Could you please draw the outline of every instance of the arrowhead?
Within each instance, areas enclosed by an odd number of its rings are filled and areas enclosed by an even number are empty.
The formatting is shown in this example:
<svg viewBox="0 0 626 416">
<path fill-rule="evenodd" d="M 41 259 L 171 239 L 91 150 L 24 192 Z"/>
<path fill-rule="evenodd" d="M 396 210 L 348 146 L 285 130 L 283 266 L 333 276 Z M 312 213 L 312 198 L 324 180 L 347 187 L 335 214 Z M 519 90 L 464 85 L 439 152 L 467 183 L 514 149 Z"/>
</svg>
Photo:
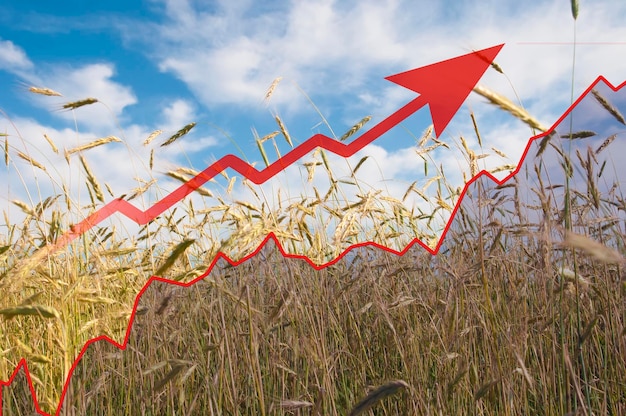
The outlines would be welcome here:
<svg viewBox="0 0 626 416">
<path fill-rule="evenodd" d="M 436 135 L 438 138 L 450 121 L 504 45 L 504 44 L 496 46 L 404 72 L 386 77 L 386 79 L 418 93 L 425 98 L 429 105 Z"/>
</svg>

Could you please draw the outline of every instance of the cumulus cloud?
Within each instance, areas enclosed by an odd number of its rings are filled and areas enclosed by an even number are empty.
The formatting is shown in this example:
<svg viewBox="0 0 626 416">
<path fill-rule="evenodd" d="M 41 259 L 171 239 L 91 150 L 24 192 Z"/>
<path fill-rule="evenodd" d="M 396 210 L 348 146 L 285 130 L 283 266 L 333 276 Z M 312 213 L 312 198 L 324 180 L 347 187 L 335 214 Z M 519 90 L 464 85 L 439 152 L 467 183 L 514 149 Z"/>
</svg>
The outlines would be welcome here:
<svg viewBox="0 0 626 416">
<path fill-rule="evenodd" d="M 116 128 L 123 116 L 123 110 L 127 107 L 137 103 L 137 98 L 131 88 L 115 81 L 115 66 L 110 63 L 89 63 L 78 66 L 56 65 L 46 65 L 44 70 L 35 71 L 30 77 L 31 82 L 53 89 L 63 94 L 63 97 L 40 97 L 35 101 L 44 108 L 61 110 L 63 105 L 71 101 L 76 101 L 88 98 L 96 98 L 98 103 L 82 107 L 74 111 L 57 111 L 53 113 L 64 120 L 71 121 L 75 120 L 82 126 L 89 129 L 96 129 L 103 134 Z"/>
<path fill-rule="evenodd" d="M 615 59 L 626 46 L 614 41 L 626 38 L 626 30 L 621 17 L 626 15 L 626 4 L 600 0 L 591 7 L 582 9 L 575 27 L 569 6 L 558 0 L 541 0 L 530 5 L 522 2 L 473 0 L 462 3 L 431 2 L 427 7 L 408 0 L 394 0 L 382 3 L 373 0 L 265 2 L 241 1 L 196 2 L 188 0 L 156 0 L 151 3 L 162 12 L 160 21 L 121 19 L 115 22 L 126 44 L 148 57 L 155 67 L 181 80 L 196 99 L 172 99 L 162 112 L 158 127 L 168 134 L 195 120 L 200 112 L 234 105 L 243 119 L 251 108 L 258 110 L 268 85 L 278 76 L 285 77 L 270 100 L 272 107 L 296 120 L 305 106 L 311 107 L 302 91 L 310 95 L 323 115 L 350 126 L 368 113 L 374 116 L 367 129 L 415 96 L 412 92 L 382 80 L 384 76 L 506 42 L 496 60 L 507 76 L 488 70 L 480 83 L 511 98 L 518 96 L 523 105 L 544 124 L 551 125 L 567 108 L 571 101 L 574 27 L 577 41 L 573 87 L 575 98 L 601 73 L 617 85 L 624 80 L 626 60 Z M 138 101 L 131 88 L 116 81 L 113 63 L 88 63 L 72 67 L 55 65 L 38 72 L 23 50 L 9 41 L 0 41 L 0 69 L 30 74 L 31 79 L 66 95 L 55 103 L 92 96 L 104 103 L 57 115 L 66 121 L 75 118 L 93 135 L 111 132 L 116 118 L 121 120 L 128 137 L 146 137 L 152 129 L 125 120 L 124 110 Z M 469 116 L 469 108 L 476 114 L 485 149 L 495 147 L 509 155 L 509 160 L 485 159 L 484 168 L 518 161 L 531 135 L 529 128 L 486 103 L 482 97 L 471 96 L 442 137 L 453 149 L 436 153 L 432 166 L 443 166 L 453 187 L 462 186 L 462 171 L 468 169 L 457 141 L 462 134 L 472 149 L 480 153 Z M 373 187 L 386 188 L 393 197 L 400 198 L 412 181 L 421 177 L 423 167 L 407 141 L 387 150 L 377 141 L 347 161 L 331 155 L 332 166 L 345 176 L 348 162 L 353 166 L 365 155 L 371 156 L 361 169 L 359 179 Z M 158 166 L 174 166 L 182 157 L 200 153 L 218 142 L 215 138 L 200 131 L 199 125 L 191 134 L 155 156 Z M 263 186 L 270 194 L 280 187 L 295 195 L 307 189 L 300 179 L 300 168 L 293 167 Z M 104 171 L 98 174 L 115 184 L 115 191 L 121 193 L 137 184 L 128 179 L 135 174 L 127 165 L 116 173 Z M 107 153 L 94 150 L 88 154 L 95 164 L 105 166 L 111 157 L 123 159 L 128 149 L 119 146 Z M 423 116 L 419 122 L 408 120 L 403 127 L 415 134 L 427 126 Z M 144 168 L 151 148 L 139 149 Z M 177 184 L 163 180 L 164 191 L 172 190 Z M 307 139 L 309 131 L 303 132 L 299 138 Z"/>
<path fill-rule="evenodd" d="M 491 6 L 477 1 L 454 5 L 455 14 L 443 7 L 416 7 L 413 2 L 335 1 L 293 1 L 284 8 L 263 10 L 251 2 L 237 3 L 239 7 L 226 7 L 220 3 L 209 11 L 188 1 L 171 0 L 166 2 L 164 22 L 156 30 L 154 25 L 137 27 L 157 36 L 145 36 L 142 43 L 162 70 L 170 72 L 188 84 L 204 104 L 244 103 L 256 105 L 272 79 L 281 75 L 303 84 L 307 91 L 336 94 L 364 88 L 371 79 L 373 72 L 406 69 L 498 43 L 508 43 L 497 59 L 523 98 L 533 99 L 549 90 L 562 100 L 567 98 L 571 72 L 572 45 L 557 44 L 572 41 L 574 24 L 569 8 L 558 1 L 545 1 L 523 6 L 514 2 L 492 2 Z M 626 68 L 626 62 L 616 62 L 614 56 L 616 45 L 609 42 L 625 37 L 626 31 L 618 18 L 616 8 L 626 12 L 626 6 L 607 2 L 600 2 L 580 15 L 577 27 L 579 41 L 608 41 L 606 45 L 580 46 L 577 70 L 580 85 L 586 85 L 603 70 L 619 76 Z M 496 88 L 512 91 L 505 77 L 492 76 L 488 79 Z M 138 36 L 134 27 L 133 33 L 126 32 L 126 37 Z M 285 96 L 290 101 L 295 96 Z"/>
<path fill-rule="evenodd" d="M 33 64 L 27 56 L 23 49 L 8 40 L 4 40 L 0 39 L 0 70 L 4 70 L 18 75 L 27 72 L 33 68 Z"/>
</svg>

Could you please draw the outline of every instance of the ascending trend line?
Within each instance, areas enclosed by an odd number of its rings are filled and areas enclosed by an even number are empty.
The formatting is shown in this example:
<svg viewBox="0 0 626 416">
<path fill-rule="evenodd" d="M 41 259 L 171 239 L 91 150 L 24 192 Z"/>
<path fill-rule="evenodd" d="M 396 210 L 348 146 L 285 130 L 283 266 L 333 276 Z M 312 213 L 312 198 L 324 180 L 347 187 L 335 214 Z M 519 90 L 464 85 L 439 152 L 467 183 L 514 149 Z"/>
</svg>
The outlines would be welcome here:
<svg viewBox="0 0 626 416">
<path fill-rule="evenodd" d="M 234 267 L 244 263 L 261 252 L 267 243 L 271 239 L 284 258 L 299 259 L 304 261 L 316 270 L 321 270 L 338 262 L 347 255 L 350 251 L 359 247 L 373 247 L 400 256 L 405 255 L 414 244 L 418 244 L 432 255 L 437 255 L 443 241 L 446 236 L 459 209 L 471 187 L 483 177 L 487 178 L 497 185 L 503 185 L 520 172 L 536 140 L 551 136 L 566 119 L 573 116 L 574 111 L 589 94 L 601 83 L 616 92 L 626 87 L 626 81 L 614 87 L 604 76 L 599 76 L 545 133 L 530 138 L 523 152 L 516 169 L 503 179 L 498 179 L 484 169 L 466 183 L 458 198 L 457 202 L 436 247 L 432 248 L 415 238 L 400 251 L 372 242 L 364 242 L 352 245 L 344 250 L 339 256 L 326 263 L 318 265 L 308 257 L 302 255 L 287 253 L 274 233 L 269 233 L 264 240 L 254 251 L 236 262 L 222 252 L 218 253 L 208 267 L 205 273 L 186 283 L 153 276 L 148 280 L 136 296 L 130 316 L 123 341 L 119 343 L 106 335 L 100 335 L 87 341 L 82 347 L 78 355 L 75 359 L 65 379 L 62 392 L 54 415 L 59 416 L 62 412 L 62 405 L 69 390 L 72 377 L 78 365 L 91 345 L 101 341 L 105 341 L 122 351 L 126 350 L 130 340 L 131 333 L 141 299 L 152 283 L 157 281 L 182 287 L 190 287 L 208 276 L 220 261 L 224 260 Z M 44 416 L 52 416 L 41 410 L 26 358 L 22 358 L 17 365 L 7 381 L 0 380 L 0 412 L 2 411 L 3 387 L 10 386 L 14 383 L 18 374 L 23 367 L 23 373 L 32 396 L 37 413 Z"/>
<path fill-rule="evenodd" d="M 234 155 L 226 155 L 214 163 L 146 210 L 142 211 L 123 199 L 113 200 L 74 226 L 48 248 L 53 250 L 63 247 L 118 211 L 138 224 L 143 225 L 153 220 L 218 174 L 229 167 L 256 184 L 262 184 L 310 152 L 319 147 L 346 158 L 351 156 L 423 107 L 428 103 L 436 136 L 440 135 L 504 45 L 499 45 L 387 77 L 386 79 L 421 94 L 350 143 L 346 145 L 322 134 L 316 134 L 265 168 L 260 171 Z"/>
</svg>

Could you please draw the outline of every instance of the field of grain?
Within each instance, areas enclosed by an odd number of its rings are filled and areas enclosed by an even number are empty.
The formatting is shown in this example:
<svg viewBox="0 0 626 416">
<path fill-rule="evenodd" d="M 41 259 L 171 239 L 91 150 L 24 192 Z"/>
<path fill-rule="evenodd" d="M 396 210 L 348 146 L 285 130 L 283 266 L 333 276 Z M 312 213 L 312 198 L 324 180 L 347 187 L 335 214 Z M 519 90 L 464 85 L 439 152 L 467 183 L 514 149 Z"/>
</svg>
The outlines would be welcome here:
<svg viewBox="0 0 626 416">
<path fill-rule="evenodd" d="M 42 411 L 66 415 L 236 415 L 329 415 L 466 414 L 499 415 L 626 414 L 626 281 L 624 247 L 626 203 L 619 180 L 620 159 L 612 150 L 624 140 L 624 117 L 609 95 L 595 89 L 585 100 L 601 107 L 609 120 L 602 136 L 586 128 L 574 130 L 565 122 L 532 143 L 518 174 L 500 186 L 485 175 L 470 184 L 437 255 L 430 254 L 442 232 L 435 218 L 452 212 L 462 191 L 448 182 L 442 166 L 435 164 L 432 152 L 454 145 L 464 153 L 467 182 L 479 173 L 485 157 L 506 157 L 498 148 L 483 149 L 479 130 L 472 115 L 479 148 L 471 148 L 463 137 L 450 145 L 434 137 L 428 128 L 415 142 L 416 163 L 424 164 L 425 177 L 409 185 L 402 200 L 366 188 L 354 176 L 365 160 L 352 167 L 352 178 L 337 178 L 324 150 L 317 149 L 311 162 L 301 164 L 310 181 L 316 173 L 327 176 L 329 186 L 299 199 L 287 196 L 272 210 L 258 194 L 256 202 L 226 200 L 238 178 L 224 173 L 228 185 L 222 194 L 204 187 L 195 192 L 216 204 L 199 208 L 190 198 L 133 234 L 105 225 L 96 227 L 64 248 L 51 248 L 80 215 L 88 214 L 103 204 L 108 186 L 99 182 L 85 156 L 92 149 L 124 141 L 113 135 L 65 150 L 65 158 L 80 162 L 89 204 L 73 199 L 62 182 L 59 194 L 45 195 L 35 204 L 12 200 L 21 213 L 19 221 L 3 213 L 8 233 L 0 237 L 0 380 L 8 381 L 25 358 L 30 382 L 23 366 L 1 391 L 2 415 L 36 414 L 33 392 Z M 474 91 L 540 133 L 548 129 L 519 106 L 482 86 Z M 45 177 L 52 167 L 13 147 L 14 138 L 2 133 L 5 165 L 19 158 Z M 268 143 L 281 139 L 293 146 L 287 127 L 277 115 L 277 131 L 255 139 L 265 164 L 269 164 Z M 137 307 L 124 350 L 102 339 L 90 345 L 74 368 L 74 362 L 86 342 L 103 334 L 123 344 L 136 299 Z M 399 251 L 418 238 L 402 256 L 372 245 L 357 247 L 331 262 L 355 243 L 369 241 Z M 163 150 L 195 128 L 191 122 L 162 141 Z M 166 175 L 184 182 L 199 172 L 181 166 Z M 404 202 L 412 194 L 430 204 L 430 211 L 411 209 Z M 156 180 L 144 183 L 124 197 L 130 202 L 155 186 Z M 94 97 L 64 104 L 71 112 L 99 101 Z M 366 116 L 338 140 L 346 140 L 368 126 Z M 153 275 L 177 282 L 153 281 L 140 298 L 136 297 Z M 55 96 L 58 92 L 33 86 L 31 93 Z M 490 171 L 514 171 L 516 165 L 504 164 Z M 46 135 L 47 144 L 58 153 L 60 145 Z M 272 233 L 273 237 L 253 256 L 248 256 Z M 157 130 L 143 142 L 147 145 L 163 132 Z M 309 261 L 283 253 L 305 255 Z M 269 100 L 278 79 L 265 96 Z"/>
</svg>

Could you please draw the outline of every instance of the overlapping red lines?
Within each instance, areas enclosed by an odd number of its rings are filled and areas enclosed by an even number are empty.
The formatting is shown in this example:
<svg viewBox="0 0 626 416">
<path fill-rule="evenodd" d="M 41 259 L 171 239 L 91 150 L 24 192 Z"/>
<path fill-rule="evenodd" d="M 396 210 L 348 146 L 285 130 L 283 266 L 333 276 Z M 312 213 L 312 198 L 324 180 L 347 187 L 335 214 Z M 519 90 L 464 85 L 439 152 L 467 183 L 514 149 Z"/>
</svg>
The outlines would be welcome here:
<svg viewBox="0 0 626 416">
<path fill-rule="evenodd" d="M 366 242 L 350 246 L 335 259 L 325 264 L 317 265 L 305 256 L 286 253 L 273 233 L 269 234 L 254 252 L 238 261 L 233 261 L 224 254 L 219 252 L 204 274 L 187 283 L 183 283 L 154 276 L 150 278 L 137 295 L 133 307 L 123 342 L 119 343 L 105 335 L 94 338 L 86 342 L 72 366 L 65 382 L 55 416 L 60 414 L 62 404 L 74 371 L 89 346 L 98 341 L 105 341 L 124 351 L 128 342 L 140 299 L 152 282 L 159 281 L 183 287 L 188 287 L 208 276 L 219 260 L 223 259 L 233 266 L 239 265 L 257 254 L 271 238 L 274 242 L 284 258 L 292 258 L 304 260 L 317 270 L 323 269 L 340 261 L 350 250 L 360 247 L 371 246 L 401 256 L 417 244 L 433 255 L 437 254 L 444 239 L 469 187 L 484 175 L 501 186 L 519 172 L 534 141 L 544 137 L 551 132 L 570 114 L 583 98 L 589 94 L 599 82 L 603 82 L 615 92 L 626 86 L 626 81 L 616 87 L 600 75 L 553 125 L 547 132 L 530 138 L 516 170 L 500 181 L 487 171 L 482 171 L 466 183 L 435 248 L 431 248 L 417 238 L 412 240 L 402 251 L 397 251 L 373 242 Z M 179 189 L 160 202 L 173 203 L 179 201 L 170 198 L 187 195 L 207 180 L 209 175 L 218 173 L 227 165 L 243 175 L 257 174 L 255 183 L 261 183 L 273 176 L 276 167 L 270 170 L 272 166 L 279 166 L 283 169 L 298 158 L 293 150 L 291 156 L 285 154 L 280 165 L 280 160 L 260 172 L 233 156 L 223 158 L 190 181 L 191 185 Z M 342 156 L 347 157 L 378 137 L 372 131 L 379 127 L 378 136 L 389 129 L 389 126 L 378 127 L 384 122 L 382 122 L 349 145 L 343 145 L 323 135 L 314 136 L 302 145 L 309 151 L 318 146 L 324 146 Z M 23 366 L 37 412 L 42 415 L 51 416 L 40 409 L 26 360 L 22 358 L 7 382 L 0 381 L 0 387 L 9 386 Z M 144 213 L 126 202 L 118 200 L 102 208 L 127 206 L 129 211 L 124 213 L 131 218 L 144 219 L 158 211 L 153 207 Z M 395 121 L 408 117 L 409 111 L 422 107 L 424 103 L 419 96 L 384 121 L 396 116 Z M 115 212 L 110 208 L 105 217 L 97 217 L 100 221 Z M 2 389 L 0 388 L 0 411 L 2 402 Z M 290 160 L 289 164 L 283 163 Z"/>
</svg>

